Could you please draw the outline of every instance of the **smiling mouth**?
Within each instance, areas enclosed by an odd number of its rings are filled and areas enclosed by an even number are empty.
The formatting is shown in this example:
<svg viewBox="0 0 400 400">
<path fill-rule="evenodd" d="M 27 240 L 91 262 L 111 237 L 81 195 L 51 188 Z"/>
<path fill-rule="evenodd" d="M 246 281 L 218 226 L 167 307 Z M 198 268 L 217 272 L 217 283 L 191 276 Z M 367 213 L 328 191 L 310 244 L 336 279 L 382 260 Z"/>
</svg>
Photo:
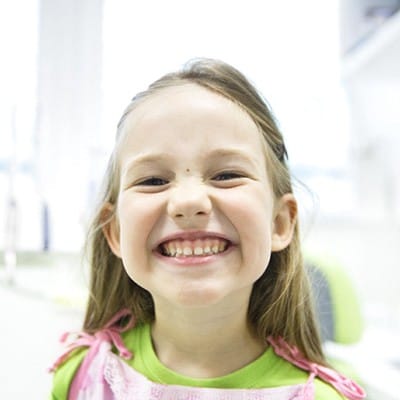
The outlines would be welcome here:
<svg viewBox="0 0 400 400">
<path fill-rule="evenodd" d="M 180 258 L 191 257 L 204 257 L 222 253 L 226 251 L 230 245 L 229 241 L 219 238 L 205 238 L 207 239 L 185 240 L 171 240 L 163 243 L 158 246 L 158 252 L 164 256 L 169 257 L 176 257 Z"/>
</svg>

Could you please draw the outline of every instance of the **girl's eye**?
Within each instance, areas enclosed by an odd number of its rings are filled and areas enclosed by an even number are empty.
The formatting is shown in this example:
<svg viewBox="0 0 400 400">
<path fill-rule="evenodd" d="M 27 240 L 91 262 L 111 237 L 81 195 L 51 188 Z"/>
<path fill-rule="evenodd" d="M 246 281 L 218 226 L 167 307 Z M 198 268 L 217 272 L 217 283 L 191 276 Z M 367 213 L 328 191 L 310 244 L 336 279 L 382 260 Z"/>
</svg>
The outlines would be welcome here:
<svg viewBox="0 0 400 400">
<path fill-rule="evenodd" d="M 213 180 L 218 181 L 225 181 L 235 179 L 242 178 L 243 176 L 237 173 L 233 172 L 222 172 L 213 177 Z"/>
<path fill-rule="evenodd" d="M 169 183 L 168 181 L 162 178 L 155 177 L 151 177 L 137 183 L 137 185 L 142 186 L 160 186 L 165 185 Z"/>
</svg>

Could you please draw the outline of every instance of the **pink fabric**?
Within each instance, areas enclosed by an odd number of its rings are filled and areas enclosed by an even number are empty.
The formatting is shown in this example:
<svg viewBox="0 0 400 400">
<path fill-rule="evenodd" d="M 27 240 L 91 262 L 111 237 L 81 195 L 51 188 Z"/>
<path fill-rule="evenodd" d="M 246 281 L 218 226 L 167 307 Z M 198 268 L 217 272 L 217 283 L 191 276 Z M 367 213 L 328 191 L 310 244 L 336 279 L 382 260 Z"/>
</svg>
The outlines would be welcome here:
<svg viewBox="0 0 400 400">
<path fill-rule="evenodd" d="M 131 312 L 127 310 L 122 310 L 101 330 L 92 335 L 85 333 L 76 333 L 73 341 L 66 346 L 66 350 L 56 361 L 49 371 L 53 371 L 66 360 L 72 351 L 82 346 L 90 348 L 73 381 L 69 393 L 69 400 L 120 400 L 124 399 L 157 400 L 237 400 L 241 399 L 262 400 L 314 400 L 314 386 L 313 381 L 316 376 L 335 387 L 338 391 L 351 400 L 362 400 L 365 396 L 365 392 L 357 384 L 335 371 L 311 362 L 304 358 L 297 348 L 288 344 L 281 338 L 268 337 L 268 341 L 274 349 L 275 353 L 300 368 L 310 372 L 309 378 L 305 384 L 263 389 L 228 389 L 188 387 L 175 385 L 165 385 L 152 382 L 129 366 L 121 358 L 130 359 L 132 355 L 123 343 L 120 333 L 132 328 L 135 322 Z M 129 318 L 128 324 L 122 328 L 117 324 L 124 316 Z M 65 343 L 70 335 L 64 334 L 60 340 Z M 118 356 L 112 352 L 112 345 L 118 350 Z"/>
<path fill-rule="evenodd" d="M 313 376 L 304 384 L 264 389 L 227 389 L 190 387 L 175 385 L 165 385 L 152 382 L 130 367 L 115 354 L 110 351 L 110 346 L 104 343 L 99 348 L 97 354 L 91 361 L 91 365 L 86 369 L 85 373 L 88 378 L 83 386 L 76 385 L 76 390 L 70 392 L 69 399 L 80 400 L 176 400 L 294 400 L 314 400 L 314 393 Z"/>
<path fill-rule="evenodd" d="M 69 398 L 75 400 L 80 398 L 79 394 L 81 390 L 94 390 L 99 391 L 99 385 L 106 390 L 104 379 L 99 379 L 100 375 L 94 371 L 101 372 L 102 364 L 94 363 L 97 353 L 104 354 L 104 348 L 111 353 L 111 343 L 118 351 L 119 356 L 129 360 L 132 356 L 131 352 L 126 348 L 120 335 L 123 332 L 132 328 L 135 324 L 134 318 L 130 310 L 124 309 L 119 312 L 108 322 L 103 330 L 96 332 L 93 336 L 84 332 L 72 333 L 64 333 L 60 340 L 64 344 L 72 334 L 74 338 L 70 343 L 66 345 L 66 349 L 56 361 L 49 370 L 51 372 L 55 371 L 69 356 L 72 351 L 81 347 L 89 347 L 90 349 L 83 361 L 72 383 L 69 393 Z M 116 323 L 125 317 L 129 317 L 129 322 L 122 328 Z M 100 400 L 104 397 L 98 397 L 98 394 L 92 393 L 92 397 L 86 397 Z"/>
<path fill-rule="evenodd" d="M 82 347 L 92 347 L 98 345 L 100 342 L 105 341 L 113 344 L 119 352 L 120 356 L 126 359 L 130 359 L 132 356 L 131 352 L 126 348 L 120 335 L 120 333 L 124 332 L 134 327 L 135 321 L 131 311 L 127 309 L 124 309 L 119 312 L 106 324 L 105 328 L 97 332 L 93 335 L 83 332 L 64 332 L 59 341 L 65 345 L 65 350 L 57 359 L 49 369 L 49 372 L 54 372 L 60 364 L 61 365 L 68 358 L 73 350 Z M 127 325 L 121 328 L 116 323 L 125 317 L 130 319 Z M 70 343 L 66 344 L 68 340 L 72 335 L 73 339 Z"/>
<path fill-rule="evenodd" d="M 313 373 L 324 381 L 330 384 L 346 397 L 350 400 L 360 400 L 366 397 L 365 391 L 353 381 L 336 371 L 331 369 L 311 362 L 304 358 L 300 352 L 295 346 L 291 346 L 281 338 L 276 339 L 269 337 L 268 341 L 273 347 L 276 354 L 302 369 Z"/>
</svg>

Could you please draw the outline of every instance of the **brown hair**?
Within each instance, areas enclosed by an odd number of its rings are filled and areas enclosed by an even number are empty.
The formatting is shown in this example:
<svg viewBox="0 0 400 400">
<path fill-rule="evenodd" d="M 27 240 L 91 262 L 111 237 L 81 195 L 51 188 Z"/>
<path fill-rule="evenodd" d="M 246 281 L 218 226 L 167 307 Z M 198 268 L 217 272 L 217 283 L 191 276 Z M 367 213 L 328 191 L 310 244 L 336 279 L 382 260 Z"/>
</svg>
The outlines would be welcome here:
<svg viewBox="0 0 400 400">
<path fill-rule="evenodd" d="M 139 322 L 151 322 L 154 318 L 154 307 L 151 294 L 131 280 L 122 265 L 122 261 L 113 254 L 102 231 L 103 227 L 111 221 L 113 215 L 105 217 L 104 208 L 105 204 L 116 204 L 119 190 L 118 184 L 119 180 L 118 152 L 124 136 L 124 125 L 127 115 L 142 101 L 163 88 L 189 83 L 194 83 L 217 93 L 234 102 L 249 114 L 256 124 L 265 141 L 265 152 L 274 194 L 277 199 L 287 193 L 292 193 L 291 176 L 286 162 L 287 154 L 282 135 L 266 102 L 249 81 L 237 70 L 231 66 L 219 61 L 207 59 L 196 59 L 186 64 L 181 71 L 165 75 L 155 82 L 145 91 L 134 97 L 124 112 L 118 125 L 116 145 L 110 160 L 105 178 L 102 197 L 91 224 L 87 241 L 87 247 L 91 271 L 90 296 L 88 301 L 84 325 L 85 331 L 92 332 L 101 329 L 114 314 L 123 308 L 130 308 Z M 249 303 L 248 320 L 258 337 L 264 339 L 268 336 L 281 336 L 289 343 L 297 346 L 309 360 L 326 365 L 321 347 L 320 339 L 314 316 L 307 275 L 304 268 L 301 254 L 298 225 L 297 221 L 292 241 L 284 250 L 272 253 L 267 269 L 254 285 Z"/>
</svg>

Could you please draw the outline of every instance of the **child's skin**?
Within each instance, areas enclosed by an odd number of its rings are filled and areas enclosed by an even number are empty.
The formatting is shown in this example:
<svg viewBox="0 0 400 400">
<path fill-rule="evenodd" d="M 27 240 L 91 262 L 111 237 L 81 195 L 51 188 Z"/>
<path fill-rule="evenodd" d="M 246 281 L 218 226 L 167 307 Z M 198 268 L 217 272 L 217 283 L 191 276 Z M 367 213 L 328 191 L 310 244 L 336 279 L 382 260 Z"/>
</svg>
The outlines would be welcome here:
<svg viewBox="0 0 400 400">
<path fill-rule="evenodd" d="M 192 83 L 163 89 L 142 102 L 130 113 L 124 127 L 124 137 L 119 158 L 121 173 L 119 198 L 116 207 L 116 218 L 103 229 L 112 251 L 123 260 L 126 271 L 133 280 L 151 293 L 155 304 L 155 321 L 152 327 L 152 336 L 155 349 L 160 361 L 174 371 L 196 378 L 207 378 L 225 375 L 250 363 L 265 351 L 266 345 L 253 335 L 247 321 L 247 309 L 253 284 L 261 276 L 269 262 L 271 252 L 284 249 L 291 242 L 297 211 L 296 202 L 292 194 L 286 194 L 280 199 L 274 199 L 260 132 L 250 116 L 238 106 L 224 97 Z"/>
</svg>

